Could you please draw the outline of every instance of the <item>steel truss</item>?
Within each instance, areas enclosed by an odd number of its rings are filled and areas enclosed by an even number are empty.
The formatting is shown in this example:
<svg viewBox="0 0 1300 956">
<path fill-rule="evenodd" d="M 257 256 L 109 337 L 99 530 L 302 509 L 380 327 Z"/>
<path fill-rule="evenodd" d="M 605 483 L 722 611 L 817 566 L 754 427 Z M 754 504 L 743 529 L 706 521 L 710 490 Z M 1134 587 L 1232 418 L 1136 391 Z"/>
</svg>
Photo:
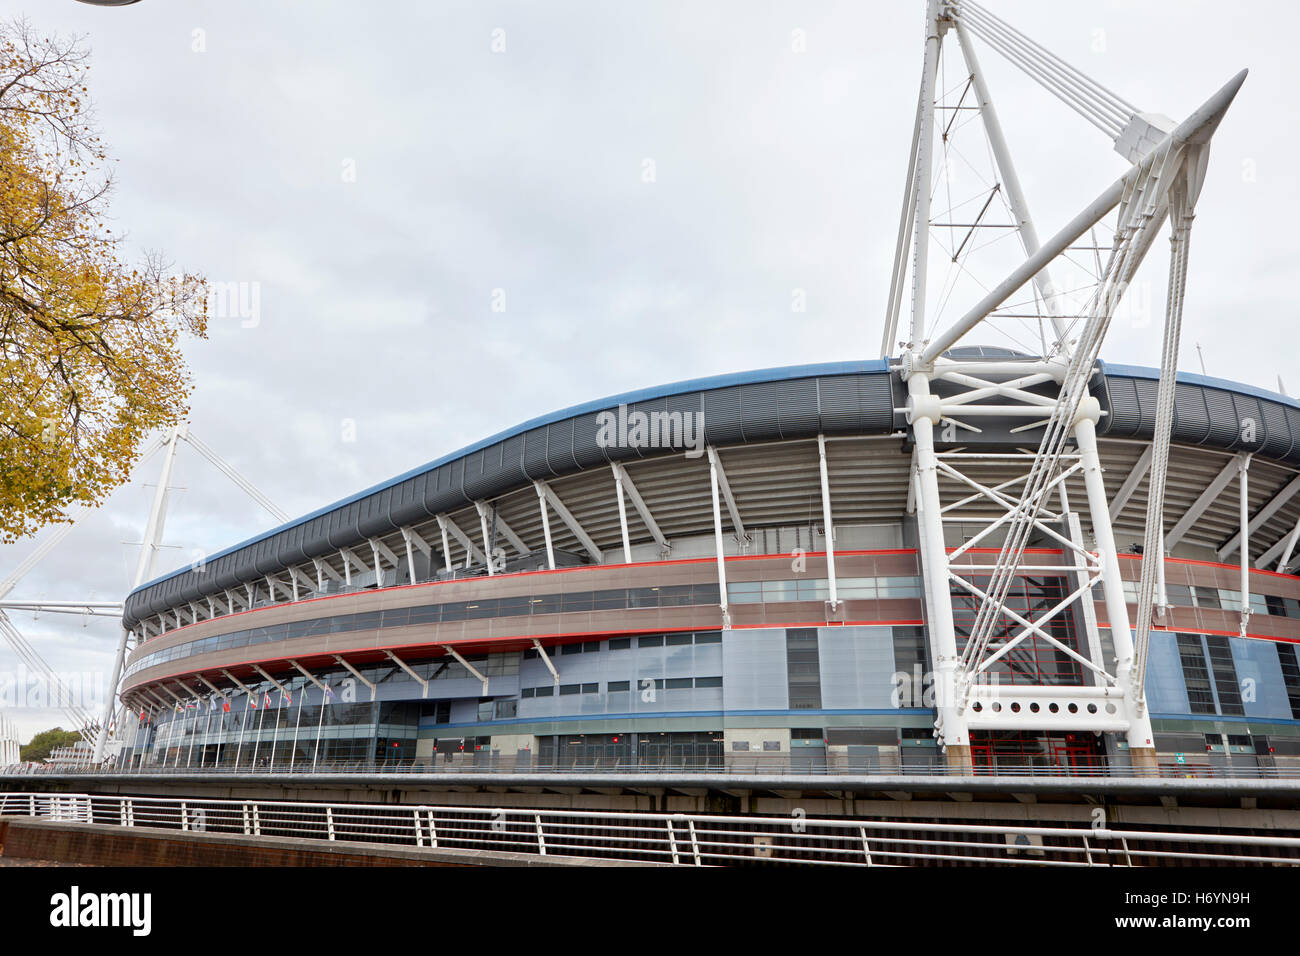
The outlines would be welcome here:
<svg viewBox="0 0 1300 956">
<path fill-rule="evenodd" d="M 1245 77 L 1243 70 L 1181 124 L 1132 106 L 969 0 L 929 0 L 921 87 L 886 319 L 883 354 L 892 355 L 907 278 L 911 274 L 911 326 L 898 365 L 908 387 L 907 419 L 915 450 L 914 489 L 935 673 L 936 735 L 953 765 L 969 765 L 971 730 L 1076 730 L 1126 734 L 1134 766 L 1154 766 L 1153 737 L 1143 689 L 1150 628 L 1159 592 L 1163 553 L 1163 505 L 1190 228 L 1207 165 L 1209 140 Z M 1101 404 L 1088 393 L 1100 349 L 1118 304 L 1166 219 L 1172 223 L 1172 248 L 1156 429 L 1151 458 L 1147 527 L 1136 630 L 1131 629 L 1095 438 Z M 998 193 L 1003 198 L 1027 259 L 956 322 L 930 335 L 927 328 L 927 269 L 932 233 L 938 69 L 944 40 L 955 34 L 968 77 L 957 108 L 977 111 L 998 180 L 971 223 L 941 223 L 968 230 L 951 259 L 957 264 Z M 1132 166 L 1046 243 L 1039 242 L 971 37 L 981 39 L 1102 131 Z M 1029 284 L 1042 338 L 1042 355 L 1022 360 L 967 360 L 952 350 L 979 329 L 988 330 L 1013 294 Z M 1114 238 L 1084 307 L 1069 315 L 1051 277 L 1051 265 L 1116 210 Z M 1009 660 L 1031 640 L 1042 641 L 1078 665 L 1093 681 L 1087 686 L 995 685 L 993 665 Z M 1008 607 L 1008 595 L 1018 575 L 1047 570 L 1071 581 L 1063 598 L 1034 618 Z M 981 446 L 995 451 L 939 450 L 935 428 L 948 448 L 989 419 L 996 419 L 1012 441 L 1021 433 L 1038 447 Z M 1071 510 L 1065 483 L 1082 477 L 1094 542 L 1085 546 L 1079 515 Z M 951 589 L 978 601 L 976 618 L 959 647 Z M 1102 592 L 1114 658 L 1106 661 L 1092 598 L 1095 585 Z M 1047 626 L 1071 613 L 1086 654 L 1062 641 Z M 979 466 L 995 459 L 1020 471 L 995 486 L 979 479 Z M 1035 566 L 1025 552 L 1036 539 L 1063 553 L 1059 564 Z M 950 552 L 945 528 L 959 522 L 978 531 Z M 964 496 L 944 501 L 940 483 Z M 946 146 L 956 113 L 941 131 Z"/>
</svg>

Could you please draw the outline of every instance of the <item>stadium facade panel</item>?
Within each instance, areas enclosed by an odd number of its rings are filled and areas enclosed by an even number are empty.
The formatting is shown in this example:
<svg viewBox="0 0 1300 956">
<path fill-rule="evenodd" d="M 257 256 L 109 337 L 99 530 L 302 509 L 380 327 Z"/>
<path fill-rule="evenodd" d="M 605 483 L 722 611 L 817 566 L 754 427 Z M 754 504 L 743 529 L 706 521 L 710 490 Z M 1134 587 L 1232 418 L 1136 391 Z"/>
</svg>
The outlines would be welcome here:
<svg viewBox="0 0 1300 956">
<path fill-rule="evenodd" d="M 777 768 L 923 766 L 937 762 L 924 570 L 918 561 L 904 384 L 886 362 L 854 362 L 759 371 L 642 390 L 536 419 L 144 585 L 127 597 L 124 624 L 135 636 L 121 690 L 131 716 L 118 730 L 124 760 L 192 766 L 328 766 L 340 761 L 492 762 L 609 767 L 680 762 Z M 1173 525 L 1164 575 L 1169 607 L 1153 635 L 1146 689 L 1161 759 L 1187 765 L 1300 762 L 1300 578 L 1274 570 L 1300 520 L 1300 406 L 1284 396 L 1197 375 L 1180 377 L 1166 507 Z M 1103 411 L 1100 448 L 1119 546 L 1136 553 L 1144 521 L 1144 456 L 1154 424 L 1155 378 L 1149 369 L 1110 365 L 1091 384 Z M 1102 640 L 1092 647 L 1073 609 L 1047 625 L 1056 644 L 1033 637 L 989 669 L 1001 685 L 1088 687 L 1095 679 L 1076 657 L 1103 662 L 1109 653 L 1105 603 L 1093 602 Z M 1123 767 L 1124 740 L 1065 729 L 1051 732 L 986 731 L 971 743 L 975 763 L 1070 768 Z M 1032 542 L 1032 570 L 1018 574 L 1006 608 L 1026 616 L 1051 606 L 1074 585 L 1060 551 L 1048 539 Z M 1241 614 L 1240 502 L 1230 479 L 1234 461 L 1250 453 L 1249 617 Z M 989 450 L 1037 445 L 1037 435 L 989 416 L 978 435 L 940 436 L 947 446 Z M 1141 557 L 1132 552 L 1120 567 L 1133 602 Z M 975 615 L 972 598 L 953 595 L 958 633 Z M 992 538 L 960 559 L 978 564 L 999 547 Z M 1010 352 L 967 350 L 963 357 L 1015 362 Z M 995 488 L 1002 478 L 992 458 L 980 480 Z M 1064 484 L 1070 500 L 1085 499 L 1076 477 Z M 968 491 L 954 484 L 942 493 L 953 501 Z M 949 549 L 968 540 L 954 524 Z"/>
</svg>

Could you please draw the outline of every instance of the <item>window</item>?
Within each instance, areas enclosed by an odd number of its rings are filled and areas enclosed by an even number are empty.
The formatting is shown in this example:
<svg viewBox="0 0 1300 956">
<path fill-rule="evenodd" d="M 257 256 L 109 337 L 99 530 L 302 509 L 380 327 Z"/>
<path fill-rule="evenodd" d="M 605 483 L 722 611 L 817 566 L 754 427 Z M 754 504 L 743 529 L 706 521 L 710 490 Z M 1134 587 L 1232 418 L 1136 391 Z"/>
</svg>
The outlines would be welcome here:
<svg viewBox="0 0 1300 956">
<path fill-rule="evenodd" d="M 722 676 L 714 677 L 699 677 L 695 678 L 695 688 L 718 688 L 722 687 Z"/>
<path fill-rule="evenodd" d="M 787 673 L 790 710 L 808 709 L 813 711 L 821 707 L 819 657 L 816 628 L 786 630 L 787 652 Z"/>
<path fill-rule="evenodd" d="M 544 697 L 549 697 L 554 696 L 554 685 L 543 685 L 545 686 L 540 686 L 535 689 L 535 696 L 539 698 Z"/>
<path fill-rule="evenodd" d="M 1300 719 L 1300 663 L 1295 645 L 1278 643 L 1274 645 L 1279 656 L 1279 661 L 1293 719 Z"/>
<path fill-rule="evenodd" d="M 608 693 L 627 692 L 630 690 L 630 681 L 610 681 L 607 686 Z"/>
<path fill-rule="evenodd" d="M 695 643 L 698 645 L 717 644 L 721 644 L 722 640 L 722 636 L 720 631 L 710 631 L 712 632 L 695 633 Z"/>
<path fill-rule="evenodd" d="M 599 683 L 583 683 L 581 686 L 581 690 L 582 694 L 599 694 Z"/>
<path fill-rule="evenodd" d="M 692 678 L 673 678 L 665 680 L 665 685 L 667 689 L 688 689 L 694 686 L 694 682 Z"/>
<path fill-rule="evenodd" d="M 790 735 L 792 740 L 823 740 L 824 737 L 822 728 L 792 728 Z"/>
<path fill-rule="evenodd" d="M 576 695 L 582 692 L 582 684 L 568 684 L 566 685 L 561 685 L 559 691 L 560 695 L 563 696 Z"/>
<path fill-rule="evenodd" d="M 521 699 L 533 698 L 535 693 L 535 688 L 522 688 L 521 691 Z"/>
<path fill-rule="evenodd" d="M 1215 710 L 1208 669 L 1206 665 L 1200 635 L 1177 634 L 1177 644 L 1188 696 L 1190 709 L 1193 714 L 1214 714 Z"/>
<path fill-rule="evenodd" d="M 497 700 L 495 703 L 495 715 L 496 719 L 508 719 L 517 717 L 518 700 L 508 699 L 506 700 Z"/>
<path fill-rule="evenodd" d="M 608 643 L 608 647 L 609 651 L 628 649 L 631 647 L 631 638 L 623 637 L 625 638 L 618 638 L 610 639 Z"/>
<path fill-rule="evenodd" d="M 570 655 L 579 654 L 583 652 L 582 644 L 572 643 L 561 646 L 560 651 L 561 655 Z"/>
<path fill-rule="evenodd" d="M 1218 589 L 1214 588 L 1199 586 L 1193 588 L 1196 597 L 1197 605 L 1203 608 L 1220 608 L 1219 593 Z"/>
<path fill-rule="evenodd" d="M 1221 714 L 1232 716 L 1243 716 L 1244 712 L 1237 676 L 1228 638 L 1220 636 L 1207 636 L 1206 642 Z"/>
<path fill-rule="evenodd" d="M 481 698 L 478 703 L 477 714 L 477 719 L 481 721 L 485 721 L 493 719 L 494 709 L 494 701 L 490 699 L 483 699 Z"/>
<path fill-rule="evenodd" d="M 693 636 L 690 632 L 686 633 L 671 634 L 666 636 L 665 640 L 666 646 L 676 646 L 689 645 L 693 643 Z"/>
<path fill-rule="evenodd" d="M 638 639 L 638 647 L 658 647 L 663 646 L 664 640 L 662 635 L 644 636 Z"/>
</svg>

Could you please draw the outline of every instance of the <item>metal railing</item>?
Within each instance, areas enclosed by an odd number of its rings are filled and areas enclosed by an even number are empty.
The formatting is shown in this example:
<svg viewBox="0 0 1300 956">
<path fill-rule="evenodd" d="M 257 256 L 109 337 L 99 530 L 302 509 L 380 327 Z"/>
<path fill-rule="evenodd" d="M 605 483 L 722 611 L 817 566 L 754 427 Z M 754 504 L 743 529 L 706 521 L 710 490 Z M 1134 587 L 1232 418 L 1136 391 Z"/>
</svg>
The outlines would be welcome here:
<svg viewBox="0 0 1300 956">
<path fill-rule="evenodd" d="M 694 774 L 739 777 L 772 775 L 894 777 L 929 776 L 995 778 L 1002 776 L 1031 777 L 1044 780 L 1077 778 L 1254 779 L 1300 780 L 1300 761 L 1260 765 L 1245 762 L 1185 763 L 1162 757 L 1155 771 L 1105 763 L 1062 765 L 1039 760 L 1001 760 L 995 765 L 963 770 L 939 761 L 913 763 L 887 759 L 866 761 L 832 755 L 824 759 L 801 759 L 785 754 L 768 757 L 677 754 L 652 756 L 621 754 L 598 754 L 586 758 L 540 759 L 484 750 L 407 760 L 314 760 L 309 756 L 265 758 L 213 764 L 210 757 L 205 764 L 198 753 L 155 760 L 149 757 L 99 765 L 29 764 L 0 768 L 0 776 L 59 774 L 277 774 L 400 774 L 404 775 L 491 774 Z"/>
<path fill-rule="evenodd" d="M 27 816 L 51 821 L 269 838 L 281 837 L 389 846 L 461 849 L 683 865 L 794 865 L 890 866 L 979 865 L 1080 866 L 1225 865 L 1300 866 L 1300 837 L 1232 833 L 1114 829 L 1105 827 L 1031 826 L 870 819 L 808 818 L 798 811 L 790 817 L 614 812 L 147 797 L 80 794 L 0 793 L 0 815 Z"/>
</svg>

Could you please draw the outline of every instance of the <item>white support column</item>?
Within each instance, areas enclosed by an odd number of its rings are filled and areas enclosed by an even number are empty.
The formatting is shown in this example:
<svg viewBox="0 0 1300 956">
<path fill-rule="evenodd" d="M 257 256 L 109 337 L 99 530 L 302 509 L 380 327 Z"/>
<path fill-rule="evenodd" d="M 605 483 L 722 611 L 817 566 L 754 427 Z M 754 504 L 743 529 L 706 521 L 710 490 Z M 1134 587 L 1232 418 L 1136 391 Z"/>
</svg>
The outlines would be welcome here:
<svg viewBox="0 0 1300 956">
<path fill-rule="evenodd" d="M 479 517 L 483 551 L 487 558 L 486 564 L 489 577 L 493 576 L 496 572 L 495 563 L 495 556 L 493 552 L 493 543 L 489 535 L 488 519 L 489 507 L 484 503 L 476 500 L 475 504 Z"/>
<path fill-rule="evenodd" d="M 659 544 L 661 557 L 666 559 L 671 550 L 671 543 L 663 533 L 649 508 L 637 488 L 631 476 L 623 465 L 616 462 L 610 464 L 617 476 L 621 476 L 623 488 L 652 537 Z"/>
<path fill-rule="evenodd" d="M 372 539 L 369 542 L 371 550 L 377 589 L 384 587 L 382 563 L 381 563 L 379 550 L 376 541 Z"/>
<path fill-rule="evenodd" d="M 488 692 L 489 679 L 480 672 L 453 647 L 449 645 L 441 645 L 444 649 L 456 659 L 472 676 L 481 681 L 484 697 Z"/>
<path fill-rule="evenodd" d="M 469 537 L 448 515 L 441 514 L 436 516 L 440 526 L 445 534 L 449 532 L 458 542 L 466 552 L 466 569 L 476 561 L 487 563 L 487 559 L 484 553 L 475 545 Z"/>
<path fill-rule="evenodd" d="M 818 433 L 818 446 L 822 505 L 825 534 L 830 603 L 832 611 L 838 610 L 838 603 L 834 548 L 834 530 L 829 485 L 825 435 Z"/>
<path fill-rule="evenodd" d="M 450 574 L 453 570 L 447 525 L 445 520 L 439 517 L 438 521 L 440 532 L 444 564 L 444 572 Z"/>
<path fill-rule="evenodd" d="M 532 642 L 541 659 L 552 675 L 554 683 L 558 686 L 560 679 L 558 672 L 546 651 L 538 639 L 534 638 Z"/>
<path fill-rule="evenodd" d="M 1168 533 L 1166 537 L 1166 547 L 1172 549 L 1195 524 L 1226 488 L 1238 471 L 1240 455 L 1228 460 L 1218 474 L 1203 491 Z"/>
<path fill-rule="evenodd" d="M 614 475 L 624 558 L 626 564 L 632 563 L 625 497 L 622 471 L 616 464 L 612 464 L 612 470 Z"/>
<path fill-rule="evenodd" d="M 1243 638 L 1247 633 L 1248 622 L 1251 614 L 1249 576 L 1249 537 L 1250 533 L 1248 471 L 1252 455 L 1247 454 L 1238 458 L 1239 478 L 1240 557 L 1240 634 Z"/>
<path fill-rule="evenodd" d="M 410 666 L 391 651 L 386 649 L 384 652 L 387 657 L 395 663 L 410 677 L 422 687 L 422 697 L 427 698 L 429 682 L 428 680 L 420 677 Z"/>
<path fill-rule="evenodd" d="M 1300 534 L 1300 521 L 1299 519 L 1290 534 L 1282 539 L 1260 557 L 1256 564 L 1256 568 L 1264 568 L 1269 561 L 1281 550 L 1281 556 L 1276 567 L 1277 572 L 1284 572 L 1295 550 Z"/>
<path fill-rule="evenodd" d="M 1131 757 L 1135 768 L 1154 764 L 1154 741 L 1149 714 L 1145 705 L 1144 689 L 1134 685 L 1134 651 L 1133 638 L 1113 534 L 1096 439 L 1095 426 L 1100 417 L 1100 404 L 1089 395 L 1080 402 L 1074 432 L 1082 466 L 1092 524 L 1100 561 L 1104 600 L 1114 649 L 1117 659 L 1115 676 L 1123 695 L 1129 723 L 1128 740 Z M 1154 555 L 1155 559 L 1163 561 L 1163 555 Z"/>
<path fill-rule="evenodd" d="M 715 540 L 715 547 L 722 625 L 725 630 L 730 628 L 724 546 L 722 532 L 718 469 L 716 458 L 710 449 L 709 459 L 710 467 L 710 479 Z"/>
<path fill-rule="evenodd" d="M 549 509 L 544 486 L 539 482 L 535 482 L 535 488 L 539 501 L 539 505 L 548 562 L 548 567 L 552 570 L 556 569 L 553 544 L 549 520 Z"/>
<path fill-rule="evenodd" d="M 959 657 L 952 611 L 949 578 L 949 561 L 945 545 L 933 430 L 942 417 L 940 401 L 930 393 L 928 373 L 917 371 L 908 376 L 908 419 L 913 434 L 917 472 L 917 519 L 931 618 L 929 622 L 930 642 L 934 657 L 934 685 L 937 714 L 936 726 L 950 766 L 963 770 L 971 767 L 969 728 L 964 713 L 957 706 Z"/>
<path fill-rule="evenodd" d="M 546 503 L 552 508 L 590 556 L 595 564 L 603 564 L 603 554 L 581 525 L 546 481 L 536 481 L 535 485 L 539 487 L 540 493 L 544 495 Z"/>
<path fill-rule="evenodd" d="M 746 551 L 749 539 L 735 498 L 726 475 L 720 455 L 713 446 L 707 446 L 706 450 L 709 458 L 711 470 L 727 507 L 736 540 L 742 552 Z"/>
<path fill-rule="evenodd" d="M 355 667 L 338 655 L 334 655 L 334 660 L 348 671 L 360 682 L 367 687 L 370 693 L 370 698 L 373 702 L 376 697 L 376 685 L 363 676 Z"/>
<path fill-rule="evenodd" d="M 1237 549 L 1244 537 L 1248 537 L 1257 531 L 1300 491 L 1300 476 L 1297 476 L 1267 502 L 1255 515 L 1251 517 L 1244 536 L 1240 531 L 1215 553 L 1220 562 L 1225 561 L 1227 556 Z"/>
</svg>

